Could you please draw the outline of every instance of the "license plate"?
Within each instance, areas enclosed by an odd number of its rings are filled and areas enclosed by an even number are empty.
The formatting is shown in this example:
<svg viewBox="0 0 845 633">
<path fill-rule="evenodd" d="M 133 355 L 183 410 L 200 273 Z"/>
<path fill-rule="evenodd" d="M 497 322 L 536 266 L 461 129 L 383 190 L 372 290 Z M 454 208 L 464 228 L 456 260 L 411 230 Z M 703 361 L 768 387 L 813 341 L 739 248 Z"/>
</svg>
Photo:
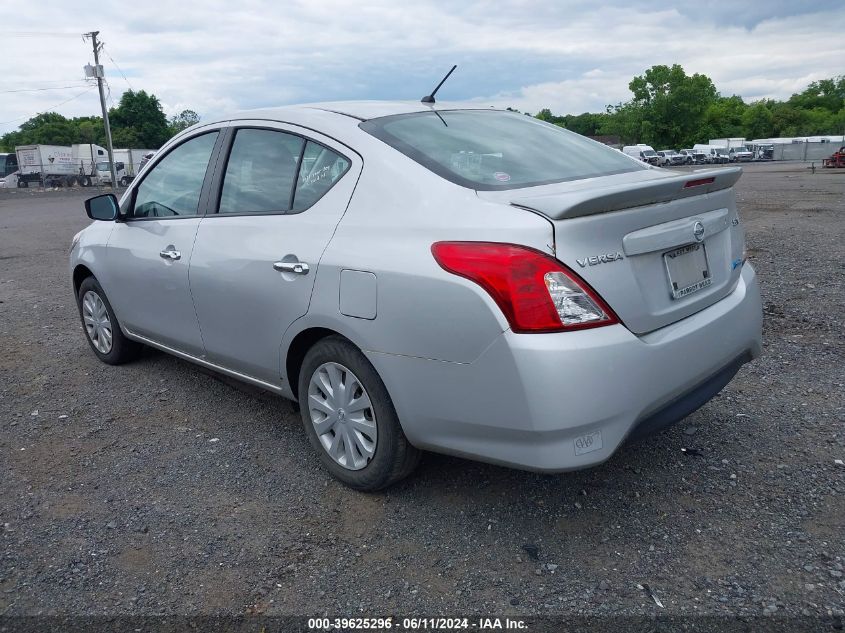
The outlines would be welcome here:
<svg viewBox="0 0 845 633">
<path fill-rule="evenodd" d="M 664 260 L 668 275 L 672 299 L 680 299 L 712 284 L 704 244 L 697 243 L 681 247 L 663 254 Z"/>
</svg>

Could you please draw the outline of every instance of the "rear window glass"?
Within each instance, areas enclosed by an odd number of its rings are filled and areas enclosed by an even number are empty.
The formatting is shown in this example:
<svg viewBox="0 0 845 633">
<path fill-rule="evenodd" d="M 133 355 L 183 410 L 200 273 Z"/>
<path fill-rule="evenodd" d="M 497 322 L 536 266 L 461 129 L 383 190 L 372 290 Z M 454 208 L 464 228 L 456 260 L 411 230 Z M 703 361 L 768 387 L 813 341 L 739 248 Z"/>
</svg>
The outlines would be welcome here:
<svg viewBox="0 0 845 633">
<path fill-rule="evenodd" d="M 498 111 L 468 110 L 446 110 L 383 117 L 360 123 L 361 128 L 447 180 L 463 186 L 479 190 L 503 190 L 636 171 L 647 167 L 639 165 L 621 152 L 559 127 L 524 115 Z"/>
</svg>

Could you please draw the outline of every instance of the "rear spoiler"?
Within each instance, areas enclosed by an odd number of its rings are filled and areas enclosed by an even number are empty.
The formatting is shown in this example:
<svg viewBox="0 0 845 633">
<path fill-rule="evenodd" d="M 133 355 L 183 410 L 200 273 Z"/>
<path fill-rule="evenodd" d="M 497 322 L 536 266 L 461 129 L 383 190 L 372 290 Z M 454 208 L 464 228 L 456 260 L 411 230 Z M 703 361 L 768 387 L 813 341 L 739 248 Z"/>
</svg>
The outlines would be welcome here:
<svg viewBox="0 0 845 633">
<path fill-rule="evenodd" d="M 732 187 L 742 174 L 742 169 L 737 167 L 697 171 L 653 180 L 621 184 L 614 184 L 602 187 L 534 196 L 513 198 L 509 203 L 514 206 L 534 211 L 555 220 L 579 217 L 665 202 L 676 199 L 702 195 Z"/>
</svg>

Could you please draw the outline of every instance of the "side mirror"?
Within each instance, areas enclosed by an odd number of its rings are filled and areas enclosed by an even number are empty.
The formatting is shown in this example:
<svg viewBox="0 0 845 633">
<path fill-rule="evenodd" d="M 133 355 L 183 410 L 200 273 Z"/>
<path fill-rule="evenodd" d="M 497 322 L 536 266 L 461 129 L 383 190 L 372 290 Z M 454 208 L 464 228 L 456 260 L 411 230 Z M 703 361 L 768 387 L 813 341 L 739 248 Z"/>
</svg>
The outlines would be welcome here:
<svg viewBox="0 0 845 633">
<path fill-rule="evenodd" d="M 105 194 L 85 200 L 85 207 L 88 217 L 94 220 L 112 221 L 117 218 L 119 211 L 119 206 L 116 197 L 112 194 Z"/>
</svg>

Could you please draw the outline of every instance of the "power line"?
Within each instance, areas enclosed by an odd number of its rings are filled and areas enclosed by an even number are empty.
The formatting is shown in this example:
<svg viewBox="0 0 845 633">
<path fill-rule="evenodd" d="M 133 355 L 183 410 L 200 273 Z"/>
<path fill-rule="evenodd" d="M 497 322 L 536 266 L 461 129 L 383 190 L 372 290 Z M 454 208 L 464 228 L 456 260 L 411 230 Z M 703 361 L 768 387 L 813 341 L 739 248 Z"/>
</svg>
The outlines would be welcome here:
<svg viewBox="0 0 845 633">
<path fill-rule="evenodd" d="M 83 81 L 83 79 L 75 78 L 66 78 L 59 80 L 46 80 L 26 79 L 26 83 L 33 84 L 66 84 L 70 82 Z M 0 88 L 5 86 L 9 84 L 7 84 L 0 82 Z"/>
<path fill-rule="evenodd" d="M 130 89 L 134 91 L 134 89 L 131 84 L 126 77 L 124 73 L 120 67 L 110 55 L 108 51 L 105 48 L 105 46 L 103 46 L 102 50 L 117 69 L 120 73 L 123 78 L 126 82 Z"/>
<path fill-rule="evenodd" d="M 81 35 L 77 32 L 37 32 L 15 31 L 0 31 L 0 37 L 73 37 L 75 38 Z"/>
<path fill-rule="evenodd" d="M 62 102 L 49 107 L 39 112 L 34 115 L 24 115 L 10 120 L 4 121 L 0 121 L 0 125 L 11 123 L 22 119 L 29 118 L 38 114 L 52 110 L 61 106 L 85 94 L 94 88 L 96 86 L 92 85 L 85 90 Z"/>
<path fill-rule="evenodd" d="M 66 86 L 55 87 L 33 88 L 27 88 L 8 90 L 0 91 L 0 94 L 4 94 L 24 92 L 35 92 L 44 91 L 61 90 L 74 88 L 78 88 L 82 87 L 83 83 L 78 83 L 78 84 Z"/>
</svg>

